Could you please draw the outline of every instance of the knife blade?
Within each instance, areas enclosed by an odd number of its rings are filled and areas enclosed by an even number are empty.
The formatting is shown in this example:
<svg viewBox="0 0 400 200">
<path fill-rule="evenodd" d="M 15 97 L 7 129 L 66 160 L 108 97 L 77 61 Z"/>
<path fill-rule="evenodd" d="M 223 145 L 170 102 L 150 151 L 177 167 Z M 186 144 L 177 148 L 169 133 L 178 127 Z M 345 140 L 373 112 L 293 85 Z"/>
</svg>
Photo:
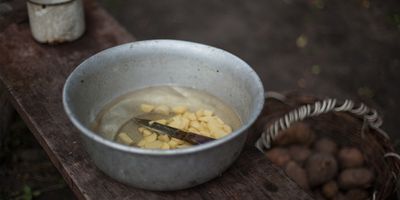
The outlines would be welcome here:
<svg viewBox="0 0 400 200">
<path fill-rule="evenodd" d="M 138 124 L 146 127 L 152 130 L 162 134 L 166 134 L 174 138 L 176 138 L 187 142 L 194 145 L 206 143 L 215 140 L 214 138 L 209 137 L 194 133 L 185 131 L 172 127 L 155 122 L 151 120 L 138 118 L 133 118 L 134 122 Z"/>
</svg>

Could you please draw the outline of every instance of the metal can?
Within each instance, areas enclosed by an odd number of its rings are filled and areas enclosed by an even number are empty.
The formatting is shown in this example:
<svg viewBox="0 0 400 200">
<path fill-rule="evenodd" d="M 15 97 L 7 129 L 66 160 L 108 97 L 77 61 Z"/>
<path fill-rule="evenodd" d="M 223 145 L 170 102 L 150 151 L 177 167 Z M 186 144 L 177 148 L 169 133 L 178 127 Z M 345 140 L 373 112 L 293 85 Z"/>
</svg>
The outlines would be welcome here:
<svg viewBox="0 0 400 200">
<path fill-rule="evenodd" d="M 55 43 L 59 43 L 76 40 L 85 32 L 85 24 L 83 6 L 81 0 L 28 0 L 27 3 L 28 12 L 31 30 L 33 36 L 37 42 L 54 44 Z"/>
</svg>

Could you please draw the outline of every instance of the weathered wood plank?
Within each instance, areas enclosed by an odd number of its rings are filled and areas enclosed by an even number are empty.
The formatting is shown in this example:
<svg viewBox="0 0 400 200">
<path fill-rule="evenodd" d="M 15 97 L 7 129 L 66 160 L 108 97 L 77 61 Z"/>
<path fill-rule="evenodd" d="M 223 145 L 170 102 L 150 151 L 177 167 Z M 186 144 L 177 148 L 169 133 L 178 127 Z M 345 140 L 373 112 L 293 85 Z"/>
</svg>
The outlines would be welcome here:
<svg viewBox="0 0 400 200">
<path fill-rule="evenodd" d="M 223 175 L 208 183 L 191 189 L 173 192 L 154 192 L 137 189 L 117 182 L 106 176 L 95 167 L 84 150 L 78 136 L 78 132 L 69 121 L 63 110 L 61 99 L 63 85 L 68 74 L 84 59 L 101 50 L 122 43 L 132 41 L 133 37 L 129 34 L 102 9 L 91 0 L 86 3 L 87 31 L 83 37 L 75 42 L 54 46 L 40 44 L 34 41 L 31 35 L 27 21 L 21 20 L 17 22 L 9 23 L 0 30 L 0 79 L 8 90 L 11 96 L 12 103 L 27 124 L 54 164 L 61 173 L 78 198 L 85 199 L 191 199 L 310 199 L 309 195 L 303 191 L 280 170 L 276 168 L 260 153 L 253 148 L 246 148 L 237 162 Z M 19 12 L 25 12 L 23 8 Z"/>
</svg>

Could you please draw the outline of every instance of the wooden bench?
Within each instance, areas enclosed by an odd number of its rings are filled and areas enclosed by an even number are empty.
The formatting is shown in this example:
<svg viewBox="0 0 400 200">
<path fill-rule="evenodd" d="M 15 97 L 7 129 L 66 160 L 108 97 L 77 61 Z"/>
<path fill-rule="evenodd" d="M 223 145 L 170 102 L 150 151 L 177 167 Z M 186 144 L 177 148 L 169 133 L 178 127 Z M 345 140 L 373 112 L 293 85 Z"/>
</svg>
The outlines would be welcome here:
<svg viewBox="0 0 400 200">
<path fill-rule="evenodd" d="M 62 88 L 66 78 L 75 67 L 86 58 L 99 51 L 122 43 L 134 41 L 133 37 L 96 3 L 89 0 L 85 2 L 87 30 L 83 37 L 74 42 L 58 45 L 46 45 L 35 42 L 31 35 L 26 10 L 25 0 L 13 0 L 4 2 L 11 9 L 0 18 L 0 78 L 1 82 L 8 92 L 10 101 L 21 116 L 75 194 L 80 199 L 201 199 L 312 199 L 309 195 L 302 190 L 279 169 L 271 164 L 264 155 L 250 146 L 245 148 L 239 159 L 222 176 L 202 185 L 186 190 L 171 192 L 155 192 L 142 190 L 122 184 L 108 177 L 96 168 L 84 150 L 80 141 L 78 131 L 67 118 L 62 107 Z"/>
</svg>

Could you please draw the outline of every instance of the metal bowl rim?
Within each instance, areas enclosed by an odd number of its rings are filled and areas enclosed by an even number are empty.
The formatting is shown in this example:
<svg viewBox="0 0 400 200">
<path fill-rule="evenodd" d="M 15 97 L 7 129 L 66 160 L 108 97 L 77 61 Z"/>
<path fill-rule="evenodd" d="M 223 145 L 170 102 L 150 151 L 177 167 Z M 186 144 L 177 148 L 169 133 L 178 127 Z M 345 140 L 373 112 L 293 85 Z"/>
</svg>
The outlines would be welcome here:
<svg viewBox="0 0 400 200">
<path fill-rule="evenodd" d="M 261 112 L 264 104 L 264 90 L 262 82 L 257 74 L 248 64 L 238 57 L 224 50 L 214 47 L 198 43 L 180 40 L 160 39 L 155 40 L 145 40 L 122 44 L 103 50 L 89 57 L 75 68 L 71 73 L 64 84 L 62 96 L 63 106 L 68 117 L 79 131 L 92 140 L 111 148 L 125 152 L 137 154 L 157 156 L 179 155 L 195 153 L 216 147 L 242 134 L 253 124 Z M 256 111 L 252 113 L 247 123 L 242 125 L 241 127 L 227 136 L 208 143 L 187 148 L 168 150 L 146 149 L 142 149 L 117 143 L 102 137 L 91 130 L 79 122 L 76 117 L 69 107 L 69 104 L 67 98 L 67 91 L 75 73 L 82 68 L 88 60 L 93 59 L 96 55 L 105 53 L 108 51 L 112 51 L 118 48 L 123 48 L 127 46 L 131 48 L 138 45 L 145 45 L 147 44 L 154 44 L 161 45 L 175 44 L 186 45 L 199 48 L 206 48 L 221 52 L 222 53 L 232 57 L 232 59 L 236 59 L 249 69 L 258 84 L 257 88 L 259 88 L 261 94 L 257 98 L 255 102 L 257 103 Z"/>
</svg>

